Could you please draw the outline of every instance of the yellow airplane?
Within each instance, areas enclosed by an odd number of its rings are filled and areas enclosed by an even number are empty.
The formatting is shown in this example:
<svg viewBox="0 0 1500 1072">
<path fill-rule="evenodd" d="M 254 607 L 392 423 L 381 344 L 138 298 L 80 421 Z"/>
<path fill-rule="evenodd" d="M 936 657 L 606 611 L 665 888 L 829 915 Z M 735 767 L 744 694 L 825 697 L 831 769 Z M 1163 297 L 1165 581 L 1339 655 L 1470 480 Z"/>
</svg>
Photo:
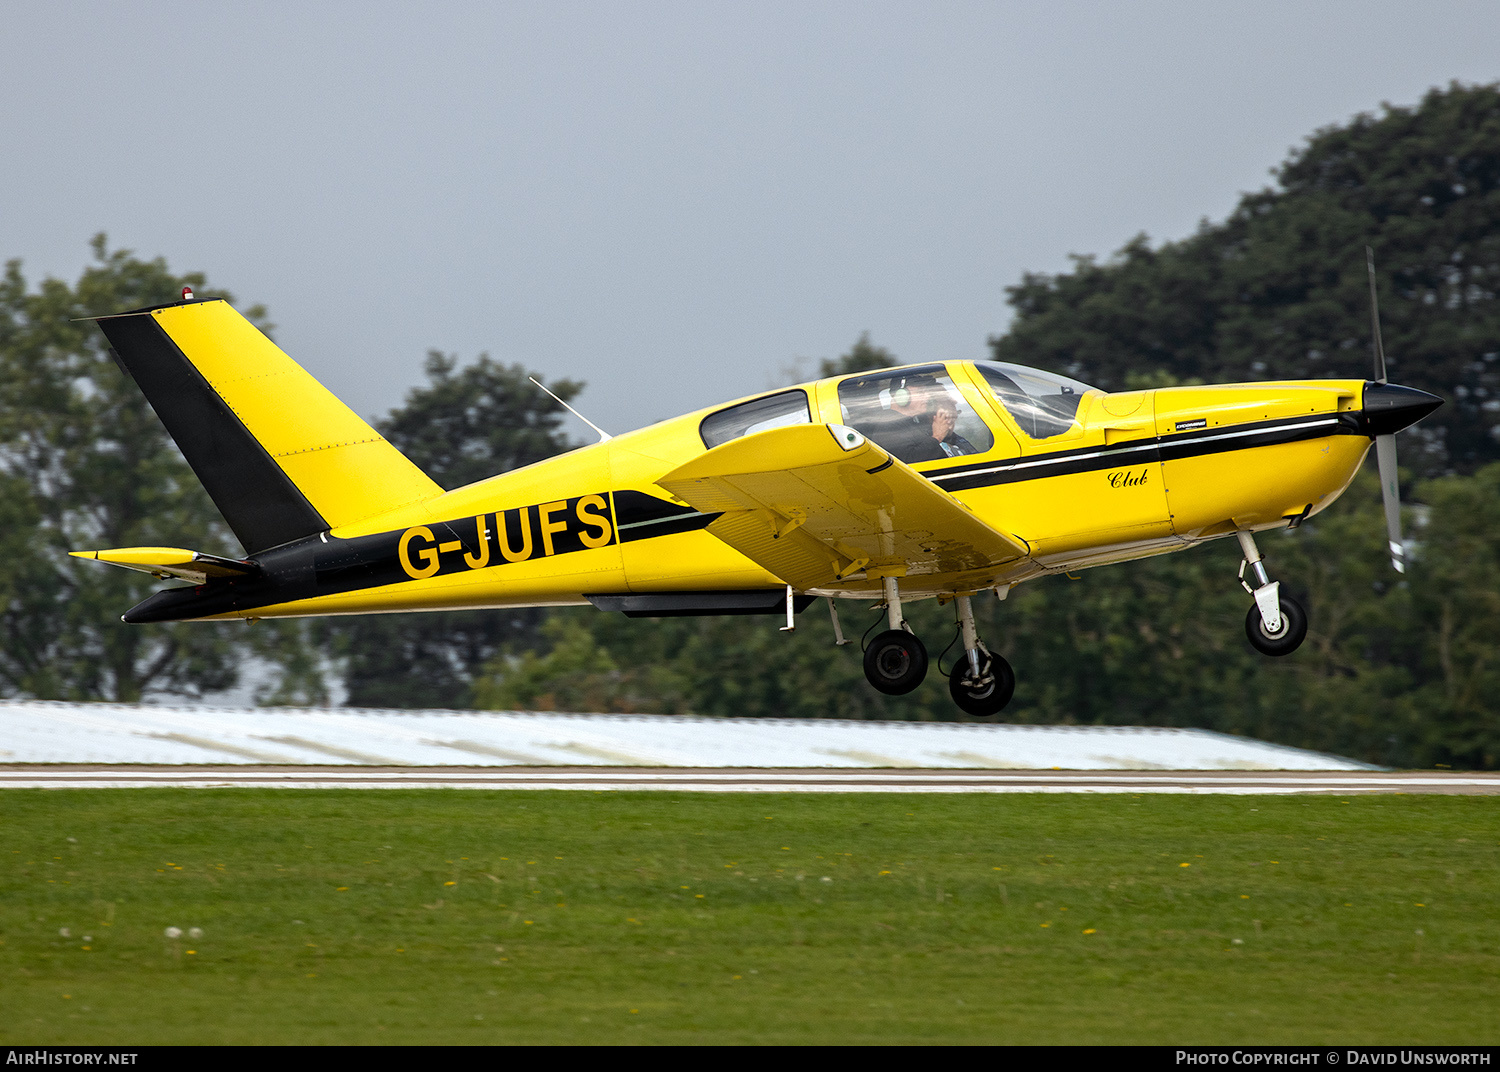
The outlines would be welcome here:
<svg viewBox="0 0 1500 1072">
<path fill-rule="evenodd" d="M 872 686 L 890 695 L 910 692 L 925 678 L 929 655 L 903 619 L 903 602 L 933 597 L 954 603 L 965 652 L 949 675 L 952 699 L 970 715 L 995 715 L 1012 698 L 1015 673 L 977 637 L 971 599 L 1049 574 L 1137 559 L 1232 535 L 1242 546 L 1241 582 L 1253 598 L 1246 621 L 1250 643 L 1269 656 L 1291 653 L 1306 635 L 1306 614 L 1269 578 L 1253 534 L 1298 525 L 1336 500 L 1377 441 L 1394 564 L 1402 568 L 1393 435 L 1442 404 L 1434 395 L 1386 383 L 1378 347 L 1376 379 L 1272 382 L 1107 393 L 1050 372 L 986 361 L 948 361 L 818 380 L 685 415 L 446 492 L 221 299 L 196 299 L 186 289 L 182 301 L 97 319 L 117 360 L 142 390 L 247 552 L 241 559 L 164 546 L 71 553 L 189 583 L 156 593 L 123 615 L 129 623 L 584 604 L 633 616 L 785 613 L 787 625 L 816 597 L 827 597 L 836 643 L 843 643 L 837 600 L 883 602 L 888 628 L 865 647 L 864 668 Z"/>
</svg>

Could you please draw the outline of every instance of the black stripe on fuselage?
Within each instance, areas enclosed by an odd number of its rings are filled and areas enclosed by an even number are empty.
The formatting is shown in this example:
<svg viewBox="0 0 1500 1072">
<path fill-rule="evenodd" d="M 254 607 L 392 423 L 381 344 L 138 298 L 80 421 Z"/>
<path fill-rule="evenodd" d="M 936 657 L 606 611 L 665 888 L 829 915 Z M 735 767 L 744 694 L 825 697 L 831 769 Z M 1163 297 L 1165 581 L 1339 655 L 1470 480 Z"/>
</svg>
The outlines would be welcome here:
<svg viewBox="0 0 1500 1072">
<path fill-rule="evenodd" d="M 719 513 L 703 513 L 690 506 L 679 505 L 635 490 L 625 490 L 613 492 L 616 525 L 619 541 L 624 543 L 697 530 L 706 527 L 719 517 Z"/>
<path fill-rule="evenodd" d="M 181 620 L 254 610 L 259 607 L 404 583 L 408 581 L 500 567 L 607 546 L 618 540 L 608 495 L 598 493 L 420 525 L 344 539 L 325 534 L 274 549 L 254 558 L 258 574 L 158 592 L 125 614 L 125 620 L 132 623 Z"/>
<path fill-rule="evenodd" d="M 997 461 L 973 463 L 922 472 L 924 476 L 949 492 L 1193 457 L 1345 434 L 1361 434 L 1353 420 L 1346 420 L 1347 414 L 1310 414 L 1305 417 L 1279 419 L 1238 426 L 1204 429 L 1107 446 L 1087 447 Z"/>
</svg>

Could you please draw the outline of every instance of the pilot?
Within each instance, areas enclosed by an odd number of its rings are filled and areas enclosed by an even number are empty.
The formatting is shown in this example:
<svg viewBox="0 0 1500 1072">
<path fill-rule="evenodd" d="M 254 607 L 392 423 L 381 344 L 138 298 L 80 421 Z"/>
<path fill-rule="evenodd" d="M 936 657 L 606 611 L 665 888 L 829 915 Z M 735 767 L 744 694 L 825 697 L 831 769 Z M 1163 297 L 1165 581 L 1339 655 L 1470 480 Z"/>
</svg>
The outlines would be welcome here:
<svg viewBox="0 0 1500 1072">
<path fill-rule="evenodd" d="M 955 432 L 955 428 L 958 414 L 958 405 L 953 399 L 944 393 L 937 401 L 933 412 L 931 434 L 938 444 L 944 455 L 950 457 L 976 453 L 976 449 L 970 441 Z"/>
<path fill-rule="evenodd" d="M 932 376 L 918 375 L 904 378 L 891 392 L 890 417 L 874 437 L 877 443 L 908 464 L 941 459 L 950 456 L 935 435 L 935 411 L 940 400 L 947 397 Z M 951 425 L 944 435 L 951 433 Z"/>
</svg>

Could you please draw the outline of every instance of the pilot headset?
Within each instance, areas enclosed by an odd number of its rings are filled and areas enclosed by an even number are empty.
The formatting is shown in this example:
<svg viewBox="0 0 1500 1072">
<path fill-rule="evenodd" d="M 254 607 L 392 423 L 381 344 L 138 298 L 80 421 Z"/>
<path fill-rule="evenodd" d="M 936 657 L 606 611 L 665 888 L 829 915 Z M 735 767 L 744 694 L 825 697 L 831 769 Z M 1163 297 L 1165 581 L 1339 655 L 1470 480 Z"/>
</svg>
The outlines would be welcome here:
<svg viewBox="0 0 1500 1072">
<path fill-rule="evenodd" d="M 882 406 L 886 408 L 899 407 L 905 407 L 911 404 L 912 398 L 908 385 L 908 379 L 903 377 L 896 388 L 882 390 L 878 396 Z"/>
</svg>

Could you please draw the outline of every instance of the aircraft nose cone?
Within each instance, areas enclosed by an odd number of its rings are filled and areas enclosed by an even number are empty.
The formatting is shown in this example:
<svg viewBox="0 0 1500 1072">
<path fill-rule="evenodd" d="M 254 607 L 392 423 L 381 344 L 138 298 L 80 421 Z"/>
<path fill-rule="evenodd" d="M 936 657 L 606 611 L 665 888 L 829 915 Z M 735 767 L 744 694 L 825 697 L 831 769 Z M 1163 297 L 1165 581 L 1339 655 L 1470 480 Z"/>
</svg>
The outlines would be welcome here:
<svg viewBox="0 0 1500 1072">
<path fill-rule="evenodd" d="M 1391 434 L 1413 425 L 1443 404 L 1443 399 L 1424 391 L 1399 385 L 1366 382 L 1364 386 L 1362 414 L 1365 433 L 1372 436 Z"/>
</svg>

